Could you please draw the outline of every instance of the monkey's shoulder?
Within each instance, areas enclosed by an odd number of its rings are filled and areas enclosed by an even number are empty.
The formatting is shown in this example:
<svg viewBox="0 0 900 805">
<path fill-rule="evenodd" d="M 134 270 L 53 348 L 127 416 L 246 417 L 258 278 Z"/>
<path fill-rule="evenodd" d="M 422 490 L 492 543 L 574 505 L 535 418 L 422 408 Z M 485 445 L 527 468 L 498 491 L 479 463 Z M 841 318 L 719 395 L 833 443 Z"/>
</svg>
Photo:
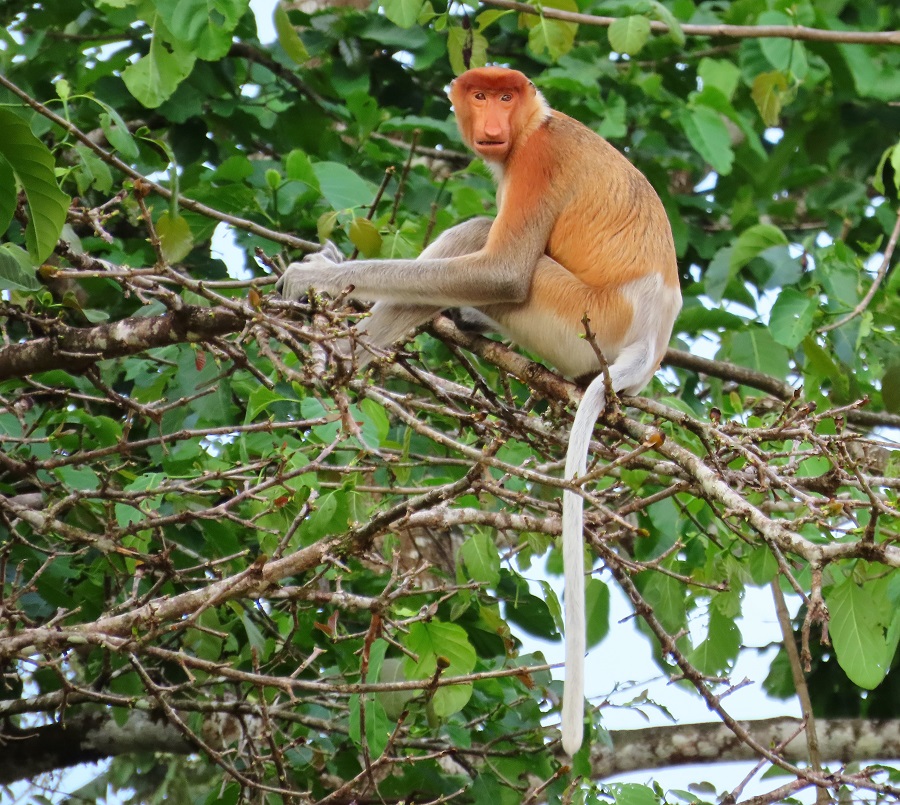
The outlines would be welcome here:
<svg viewBox="0 0 900 805">
<path fill-rule="evenodd" d="M 583 123 L 572 117 L 556 110 L 551 110 L 551 114 L 546 121 L 549 135 L 559 141 L 567 140 L 592 149 L 609 150 L 616 150 L 610 143 Z"/>
<path fill-rule="evenodd" d="M 561 154 L 565 157 L 558 161 L 558 175 L 578 178 L 587 174 L 593 175 L 600 185 L 626 193 L 626 199 L 656 194 L 645 177 L 621 151 L 594 131 L 576 119 L 554 109 L 547 119 L 547 134 L 554 146 L 554 153 Z"/>
</svg>

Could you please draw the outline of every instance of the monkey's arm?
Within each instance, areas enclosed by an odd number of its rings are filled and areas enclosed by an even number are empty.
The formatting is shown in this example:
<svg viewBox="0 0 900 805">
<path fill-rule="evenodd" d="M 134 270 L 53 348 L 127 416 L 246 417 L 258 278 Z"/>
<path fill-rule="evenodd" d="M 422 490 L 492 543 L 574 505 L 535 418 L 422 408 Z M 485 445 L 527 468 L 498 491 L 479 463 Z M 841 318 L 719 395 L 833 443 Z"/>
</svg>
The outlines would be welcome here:
<svg viewBox="0 0 900 805">
<path fill-rule="evenodd" d="M 544 253 L 557 210 L 548 200 L 542 207 L 528 204 L 518 182 L 507 182 L 496 220 L 475 219 L 446 231 L 416 260 L 361 260 L 336 264 L 326 250 L 307 256 L 302 263 L 291 263 L 276 287 L 286 299 L 299 299 L 311 289 L 328 293 L 339 293 L 351 287 L 350 297 L 365 301 L 382 301 L 394 304 L 446 307 L 479 307 L 487 304 L 524 302 L 527 298 L 537 262 Z"/>
<path fill-rule="evenodd" d="M 452 258 L 416 260 L 364 260 L 336 264 L 320 253 L 308 257 L 303 263 L 291 263 L 276 287 L 285 299 L 294 300 L 305 296 L 311 289 L 328 293 L 339 293 L 351 286 L 350 297 L 365 301 L 383 301 L 402 304 L 431 305 L 442 307 L 477 306 L 495 302 L 521 302 L 527 297 L 533 269 L 541 252 L 525 248 L 520 254 L 492 255 L 483 252 Z"/>
</svg>

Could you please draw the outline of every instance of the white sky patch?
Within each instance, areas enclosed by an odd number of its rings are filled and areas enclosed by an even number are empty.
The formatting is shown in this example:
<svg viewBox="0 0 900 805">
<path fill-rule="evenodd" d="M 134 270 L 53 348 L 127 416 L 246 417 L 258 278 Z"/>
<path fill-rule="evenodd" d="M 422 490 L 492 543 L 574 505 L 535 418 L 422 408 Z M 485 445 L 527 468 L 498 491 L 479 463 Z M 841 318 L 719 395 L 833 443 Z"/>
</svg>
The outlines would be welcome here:
<svg viewBox="0 0 900 805">
<path fill-rule="evenodd" d="M 715 171 L 710 171 L 694 188 L 695 193 L 705 193 L 714 189 L 717 185 L 718 175 Z"/>
<path fill-rule="evenodd" d="M 274 25 L 273 15 L 276 4 L 276 0 L 250 0 L 250 7 L 256 17 L 257 33 L 260 42 L 264 44 L 272 42 L 276 40 L 277 36 Z"/>
<path fill-rule="evenodd" d="M 223 222 L 217 225 L 212 236 L 210 246 L 210 254 L 213 259 L 220 259 L 225 263 L 228 274 L 231 278 L 239 280 L 251 280 L 254 274 L 247 268 L 245 254 L 237 245 L 234 232 L 230 225 Z"/>
</svg>

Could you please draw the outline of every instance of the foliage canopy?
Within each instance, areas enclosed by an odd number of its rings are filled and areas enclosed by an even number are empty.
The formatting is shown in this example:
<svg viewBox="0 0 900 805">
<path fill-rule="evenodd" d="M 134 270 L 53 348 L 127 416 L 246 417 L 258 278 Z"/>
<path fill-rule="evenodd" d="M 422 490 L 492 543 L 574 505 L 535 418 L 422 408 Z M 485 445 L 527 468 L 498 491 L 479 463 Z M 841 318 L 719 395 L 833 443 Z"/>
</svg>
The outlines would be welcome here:
<svg viewBox="0 0 900 805">
<path fill-rule="evenodd" d="M 577 390 L 544 367 L 440 318 L 398 354 L 360 377 L 334 360 L 330 346 L 360 313 L 339 301 L 288 305 L 269 292 L 284 264 L 330 237 L 348 254 L 411 257 L 449 225 L 494 208 L 491 174 L 464 152 L 443 88 L 467 64 L 504 63 L 528 73 L 551 104 L 606 136 L 650 178 L 674 226 L 685 300 L 673 350 L 646 397 L 615 404 L 597 429 L 586 535 L 596 571 L 588 586 L 591 644 L 616 657 L 609 589 L 619 588 L 638 616 L 661 669 L 697 692 L 699 722 L 709 707 L 725 732 L 719 756 L 753 757 L 782 769 L 765 802 L 814 786 L 897 797 L 899 770 L 822 769 L 830 760 L 859 759 L 863 721 L 845 751 L 828 742 L 830 718 L 894 718 L 900 686 L 894 667 L 900 633 L 896 430 L 900 425 L 900 273 L 890 268 L 900 225 L 900 10 L 889 0 L 691 2 L 687 0 L 554 0 L 542 3 L 387 0 L 378 8 L 302 3 L 274 8 L 275 41 L 261 43 L 249 0 L 9 0 L 0 7 L 0 581 L 0 742 L 0 783 L 90 759 L 114 758 L 80 794 L 95 799 L 111 786 L 137 801 L 491 802 L 716 799 L 706 788 L 690 794 L 616 782 L 615 772 L 643 765 L 622 749 L 640 741 L 605 733 L 603 707 L 589 711 L 592 744 L 565 766 L 554 741 L 561 683 L 522 636 L 560 639 L 560 602 L 535 561 L 556 572 L 562 456 Z M 762 685 L 771 696 L 799 696 L 808 727 L 736 724 L 727 709 L 748 587 L 767 587 L 800 603 L 796 622 L 781 618 L 785 644 Z M 900 758 L 883 724 L 876 750 Z M 609 703 L 640 708 L 648 703 L 612 691 Z"/>
</svg>

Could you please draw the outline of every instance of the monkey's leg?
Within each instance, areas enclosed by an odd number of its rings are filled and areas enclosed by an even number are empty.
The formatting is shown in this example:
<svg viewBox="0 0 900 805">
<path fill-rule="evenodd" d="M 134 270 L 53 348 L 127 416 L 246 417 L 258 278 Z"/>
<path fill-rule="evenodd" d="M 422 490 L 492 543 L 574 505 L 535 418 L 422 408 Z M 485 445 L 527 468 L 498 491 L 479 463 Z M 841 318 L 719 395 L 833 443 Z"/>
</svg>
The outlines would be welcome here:
<svg viewBox="0 0 900 805">
<path fill-rule="evenodd" d="M 554 260 L 545 256 L 538 260 L 528 297 L 524 303 L 516 304 L 505 303 L 479 307 L 481 313 L 497 323 L 497 329 L 514 341 L 552 364 L 567 377 L 597 374 L 600 365 L 594 349 L 586 339 L 582 319 L 587 315 L 599 347 L 608 361 L 613 362 L 631 322 L 631 306 L 616 290 L 601 292 L 586 284 Z"/>
<path fill-rule="evenodd" d="M 356 328 L 359 339 L 356 350 L 357 365 L 361 368 L 365 367 L 379 352 L 405 340 L 415 328 L 434 317 L 440 311 L 440 307 L 396 304 L 378 301 L 372 308 L 370 317 L 360 321 Z"/>
</svg>

